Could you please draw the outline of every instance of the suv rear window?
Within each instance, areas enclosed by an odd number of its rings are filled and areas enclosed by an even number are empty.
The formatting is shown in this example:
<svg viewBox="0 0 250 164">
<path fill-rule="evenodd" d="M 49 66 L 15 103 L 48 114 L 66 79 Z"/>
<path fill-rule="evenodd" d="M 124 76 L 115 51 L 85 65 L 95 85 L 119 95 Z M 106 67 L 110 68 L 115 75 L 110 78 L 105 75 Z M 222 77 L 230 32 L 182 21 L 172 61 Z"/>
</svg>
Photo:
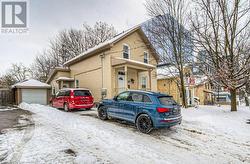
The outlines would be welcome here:
<svg viewBox="0 0 250 164">
<path fill-rule="evenodd" d="M 74 96 L 91 96 L 91 93 L 87 90 L 74 90 Z"/>
<path fill-rule="evenodd" d="M 162 96 L 157 98 L 159 99 L 159 100 L 162 105 L 176 105 L 177 104 L 173 98 L 174 97 L 166 96 Z"/>
</svg>

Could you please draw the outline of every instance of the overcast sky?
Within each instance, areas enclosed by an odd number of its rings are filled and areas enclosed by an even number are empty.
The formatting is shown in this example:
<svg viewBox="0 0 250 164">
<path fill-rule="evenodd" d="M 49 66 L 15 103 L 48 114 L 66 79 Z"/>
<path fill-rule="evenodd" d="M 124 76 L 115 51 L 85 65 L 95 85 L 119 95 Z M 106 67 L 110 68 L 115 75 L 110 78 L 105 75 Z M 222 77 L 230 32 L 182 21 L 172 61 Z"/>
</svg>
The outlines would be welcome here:
<svg viewBox="0 0 250 164">
<path fill-rule="evenodd" d="M 56 35 L 58 31 L 71 27 L 76 28 L 81 28 L 81 25 L 85 22 L 90 25 L 92 25 L 97 21 L 103 21 L 113 25 L 118 32 L 140 23 L 148 19 L 144 5 L 145 0 L 30 0 L 30 31 L 28 35 L 20 36 L 22 35 L 0 35 L 0 74 L 4 73 L 9 68 L 12 63 L 23 63 L 28 67 L 32 62 L 37 53 L 47 47 L 49 39 Z"/>
</svg>

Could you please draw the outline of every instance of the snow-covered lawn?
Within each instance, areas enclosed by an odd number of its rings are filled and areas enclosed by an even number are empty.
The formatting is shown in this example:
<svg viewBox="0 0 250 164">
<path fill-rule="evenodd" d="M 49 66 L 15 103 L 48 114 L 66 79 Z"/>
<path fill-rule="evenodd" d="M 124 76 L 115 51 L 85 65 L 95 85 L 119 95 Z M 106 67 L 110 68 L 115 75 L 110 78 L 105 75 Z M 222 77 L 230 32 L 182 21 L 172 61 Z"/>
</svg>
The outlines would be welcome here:
<svg viewBox="0 0 250 164">
<path fill-rule="evenodd" d="M 149 135 L 143 134 L 137 131 L 133 126 L 120 121 L 102 121 L 96 118 L 96 110 L 67 113 L 47 106 L 38 105 L 34 104 L 30 105 L 21 103 L 20 107 L 34 113 L 33 116 L 34 125 L 19 131 L 11 130 L 0 136 L 0 164 L 2 157 L 3 162 L 24 163 L 107 163 L 186 163 L 250 163 L 250 124 L 246 124 L 247 120 L 250 119 L 250 109 L 241 107 L 238 112 L 231 113 L 228 107 L 199 106 L 199 109 L 191 108 L 182 110 L 183 116 L 183 123 L 170 129 L 155 130 Z"/>
</svg>

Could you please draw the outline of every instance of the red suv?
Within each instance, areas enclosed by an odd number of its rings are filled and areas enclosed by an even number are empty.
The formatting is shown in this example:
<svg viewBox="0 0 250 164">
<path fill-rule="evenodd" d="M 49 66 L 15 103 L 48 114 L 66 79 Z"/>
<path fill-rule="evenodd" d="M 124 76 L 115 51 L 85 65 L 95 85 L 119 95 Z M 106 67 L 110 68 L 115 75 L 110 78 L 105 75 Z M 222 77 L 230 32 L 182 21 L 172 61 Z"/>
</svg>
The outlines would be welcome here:
<svg viewBox="0 0 250 164">
<path fill-rule="evenodd" d="M 87 89 L 82 89 L 78 88 L 72 89 L 68 88 L 70 89 L 63 89 L 58 92 L 57 91 L 56 97 L 52 99 L 52 107 L 58 108 L 62 108 L 66 111 L 68 112 L 69 111 L 72 109 L 80 109 L 84 108 L 88 110 L 92 108 L 94 105 L 94 100 L 92 96 L 90 91 Z"/>
</svg>

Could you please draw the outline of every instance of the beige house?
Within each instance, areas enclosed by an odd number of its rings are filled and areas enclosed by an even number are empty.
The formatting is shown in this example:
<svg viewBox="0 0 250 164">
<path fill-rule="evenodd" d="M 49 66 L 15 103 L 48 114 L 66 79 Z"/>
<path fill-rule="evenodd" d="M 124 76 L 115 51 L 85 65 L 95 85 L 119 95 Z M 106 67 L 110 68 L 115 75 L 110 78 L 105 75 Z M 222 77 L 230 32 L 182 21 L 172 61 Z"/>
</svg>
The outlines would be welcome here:
<svg viewBox="0 0 250 164">
<path fill-rule="evenodd" d="M 90 89 L 96 101 L 98 101 L 104 98 L 111 98 L 121 92 L 127 90 L 148 90 L 157 91 L 157 86 L 156 67 L 158 60 L 158 56 L 142 30 L 139 26 L 138 26 L 120 34 L 109 40 L 94 47 L 70 60 L 65 63 L 65 68 L 56 68 L 48 78 L 47 83 L 51 84 L 53 92 L 54 93 L 60 89 L 66 87 L 77 87 Z"/>
<path fill-rule="evenodd" d="M 193 106 L 199 102 L 200 105 L 206 105 L 213 104 L 213 100 L 212 95 L 211 85 L 206 77 L 207 76 L 198 76 L 193 75 L 192 70 L 188 67 L 187 66 L 184 70 L 185 75 L 184 79 L 186 96 L 187 103 L 189 106 Z M 158 74 L 157 83 L 158 90 L 159 92 L 167 94 L 173 96 L 174 100 L 181 104 L 182 99 L 180 91 L 180 80 L 176 69 L 172 67 L 168 67 L 164 68 L 165 67 L 161 68 L 158 68 Z"/>
</svg>

